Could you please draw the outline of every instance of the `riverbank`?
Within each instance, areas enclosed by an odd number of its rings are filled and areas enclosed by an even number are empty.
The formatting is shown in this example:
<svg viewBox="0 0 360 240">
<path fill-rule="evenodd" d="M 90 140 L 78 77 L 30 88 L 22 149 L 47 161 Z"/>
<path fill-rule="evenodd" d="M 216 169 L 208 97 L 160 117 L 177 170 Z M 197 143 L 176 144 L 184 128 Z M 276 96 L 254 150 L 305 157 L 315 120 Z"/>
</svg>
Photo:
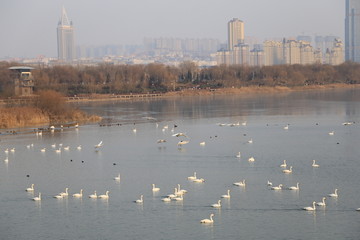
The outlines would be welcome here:
<svg viewBox="0 0 360 240">
<path fill-rule="evenodd" d="M 0 129 L 9 129 L 31 127 L 40 127 L 54 125 L 69 125 L 69 123 L 73 123 L 74 126 L 76 122 L 77 123 L 82 123 L 97 122 L 101 121 L 101 117 L 93 115 L 89 115 L 79 110 L 71 110 L 67 111 L 60 115 L 52 115 L 41 110 L 41 109 L 34 107 L 12 107 L 10 108 L 0 108 Z"/>
<path fill-rule="evenodd" d="M 341 84 L 316 85 L 302 86 L 293 87 L 279 86 L 274 87 L 262 86 L 238 87 L 230 88 L 208 89 L 188 89 L 180 91 L 174 92 L 169 92 L 164 94 L 165 97 L 178 96 L 190 96 L 201 95 L 199 96 L 206 95 L 236 95 L 247 94 L 270 93 L 282 93 L 298 91 L 328 90 L 350 88 L 360 88 L 360 84 L 345 84 L 339 83 Z"/>
</svg>

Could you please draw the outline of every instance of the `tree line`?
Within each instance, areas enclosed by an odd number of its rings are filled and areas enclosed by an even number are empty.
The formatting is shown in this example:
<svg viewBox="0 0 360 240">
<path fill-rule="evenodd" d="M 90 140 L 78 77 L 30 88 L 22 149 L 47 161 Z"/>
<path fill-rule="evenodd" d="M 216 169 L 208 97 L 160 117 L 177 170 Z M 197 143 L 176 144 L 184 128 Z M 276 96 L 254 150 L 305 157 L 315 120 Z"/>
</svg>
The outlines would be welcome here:
<svg viewBox="0 0 360 240">
<path fill-rule="evenodd" d="M 186 88 L 213 88 L 255 86 L 288 86 L 321 85 L 337 83 L 354 84 L 360 84 L 360 63 L 347 62 L 336 66 L 318 64 L 310 65 L 283 65 L 255 67 L 240 65 L 222 65 L 203 68 L 198 67 L 195 63 L 189 61 L 182 63 L 175 67 L 157 63 L 142 65 L 124 65 L 100 64 L 96 66 L 73 66 L 69 65 L 47 66 L 38 66 L 32 71 L 35 81 L 35 93 L 47 90 L 55 90 L 66 96 L 85 94 L 117 94 L 177 91 Z M 13 97 L 13 81 L 9 67 L 21 65 L 17 63 L 0 62 L 0 97 Z"/>
</svg>

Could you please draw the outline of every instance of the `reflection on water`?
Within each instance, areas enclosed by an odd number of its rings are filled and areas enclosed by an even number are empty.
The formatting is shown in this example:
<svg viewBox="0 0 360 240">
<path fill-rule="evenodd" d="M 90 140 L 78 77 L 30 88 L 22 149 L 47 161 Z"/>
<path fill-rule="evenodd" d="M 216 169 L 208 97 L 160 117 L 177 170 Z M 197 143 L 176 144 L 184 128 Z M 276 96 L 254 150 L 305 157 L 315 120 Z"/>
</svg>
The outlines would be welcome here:
<svg viewBox="0 0 360 240">
<path fill-rule="evenodd" d="M 335 239 L 341 238 L 357 239 L 360 234 L 359 213 L 354 210 L 360 207 L 359 174 L 360 149 L 358 145 L 360 110 L 359 90 L 352 89 L 238 96 L 213 96 L 160 99 L 141 102 L 109 102 L 78 104 L 81 109 L 104 116 L 107 124 L 82 126 L 78 129 L 66 129 L 38 136 L 34 134 L 3 136 L 0 143 L 0 159 L 8 158 L 8 162 L 0 162 L 0 235 L 2 239 L 216 239 L 283 239 Z M 309 206 L 314 201 L 318 202 L 335 188 L 339 188 L 339 198 L 326 198 L 327 207 L 311 212 L 303 211 L 302 207 Z M 181 201 L 164 202 L 160 200 L 173 192 L 179 183 L 187 192 Z M 294 168 L 292 174 L 284 174 L 279 166 L 285 160 Z M 92 199 L 87 196 L 97 191 L 98 196 L 109 190 L 109 199 Z M 62 199 L 52 197 L 63 191 L 65 187 L 69 187 L 69 196 Z M 215 215 L 213 224 L 200 224 L 201 219 L 208 218 L 211 213 Z M 269 180 L 276 186 L 283 183 L 283 190 L 272 191 L 267 184 Z M 195 171 L 198 178 L 204 178 L 205 182 L 194 182 L 188 179 Z M 84 190 L 83 198 L 73 198 L 71 194 Z M 36 203 L 30 199 L 42 192 L 42 200 Z M 221 199 L 222 206 L 217 210 L 210 206 Z M 246 178 L 246 187 L 232 185 Z M 300 182 L 300 189 L 295 191 L 286 189 Z M 25 191 L 33 182 L 35 186 L 34 194 Z M 133 203 L 141 195 L 145 196 L 143 204 Z M 5 154 L 5 148 L 15 148 L 16 152 Z M 179 140 L 186 140 L 190 143 L 178 147 Z M 152 192 L 152 183 L 160 188 L 159 192 Z M 231 198 L 221 198 L 229 188 Z M 103 140 L 103 146 L 95 150 L 94 146 Z M 312 167 L 313 158 L 319 165 L 318 169 Z M 346 126 L 341 124 L 348 121 L 356 123 Z M 186 135 L 177 137 L 172 135 L 182 132 Z M 60 143 L 63 147 L 61 152 L 56 153 Z M 120 173 L 121 181 L 113 180 Z M 249 157 L 254 157 L 255 161 L 249 162 Z M 167 140 L 158 143 L 159 138 Z M 283 130 L 288 123 L 289 129 Z"/>
</svg>

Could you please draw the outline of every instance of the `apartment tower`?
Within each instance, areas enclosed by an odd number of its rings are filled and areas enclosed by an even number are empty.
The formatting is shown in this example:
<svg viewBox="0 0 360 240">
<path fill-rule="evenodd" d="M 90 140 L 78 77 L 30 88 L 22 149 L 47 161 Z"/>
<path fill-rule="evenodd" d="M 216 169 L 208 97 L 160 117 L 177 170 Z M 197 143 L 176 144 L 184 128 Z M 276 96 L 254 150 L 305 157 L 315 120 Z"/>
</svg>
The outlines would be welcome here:
<svg viewBox="0 0 360 240">
<path fill-rule="evenodd" d="M 228 22 L 228 50 L 232 51 L 234 50 L 234 46 L 245 43 L 244 42 L 244 22 L 236 18 L 234 18 Z"/>
<path fill-rule="evenodd" d="M 345 26 L 345 60 L 348 61 L 360 62 L 360 1 L 358 0 L 346 0 Z"/>
<path fill-rule="evenodd" d="M 58 24 L 57 31 L 57 38 L 58 54 L 58 58 L 60 61 L 69 62 L 73 61 L 76 58 L 74 34 L 74 28 L 72 22 L 68 19 L 65 8 L 63 6 L 61 17 Z"/>
</svg>

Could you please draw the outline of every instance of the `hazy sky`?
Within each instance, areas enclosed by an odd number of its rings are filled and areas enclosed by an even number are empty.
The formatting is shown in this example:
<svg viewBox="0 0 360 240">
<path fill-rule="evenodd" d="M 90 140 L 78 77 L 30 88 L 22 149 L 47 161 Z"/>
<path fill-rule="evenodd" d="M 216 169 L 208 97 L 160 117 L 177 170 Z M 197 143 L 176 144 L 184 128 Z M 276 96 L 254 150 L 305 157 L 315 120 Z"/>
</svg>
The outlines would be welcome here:
<svg viewBox="0 0 360 240">
<path fill-rule="evenodd" d="M 0 58 L 5 56 L 18 57 L 35 57 L 41 54 L 51 57 L 57 57 L 57 50 L 56 27 L 61 14 L 62 5 L 66 8 L 68 16 L 74 23 L 77 45 L 130 44 L 141 44 L 144 37 L 212 38 L 218 39 L 225 42 L 227 37 L 227 22 L 233 18 L 239 18 L 245 22 L 245 35 L 258 38 L 291 37 L 304 34 L 309 35 L 335 35 L 344 38 L 344 24 L 345 0 L 187 0 L 1 0 L 0 7 Z"/>
</svg>

